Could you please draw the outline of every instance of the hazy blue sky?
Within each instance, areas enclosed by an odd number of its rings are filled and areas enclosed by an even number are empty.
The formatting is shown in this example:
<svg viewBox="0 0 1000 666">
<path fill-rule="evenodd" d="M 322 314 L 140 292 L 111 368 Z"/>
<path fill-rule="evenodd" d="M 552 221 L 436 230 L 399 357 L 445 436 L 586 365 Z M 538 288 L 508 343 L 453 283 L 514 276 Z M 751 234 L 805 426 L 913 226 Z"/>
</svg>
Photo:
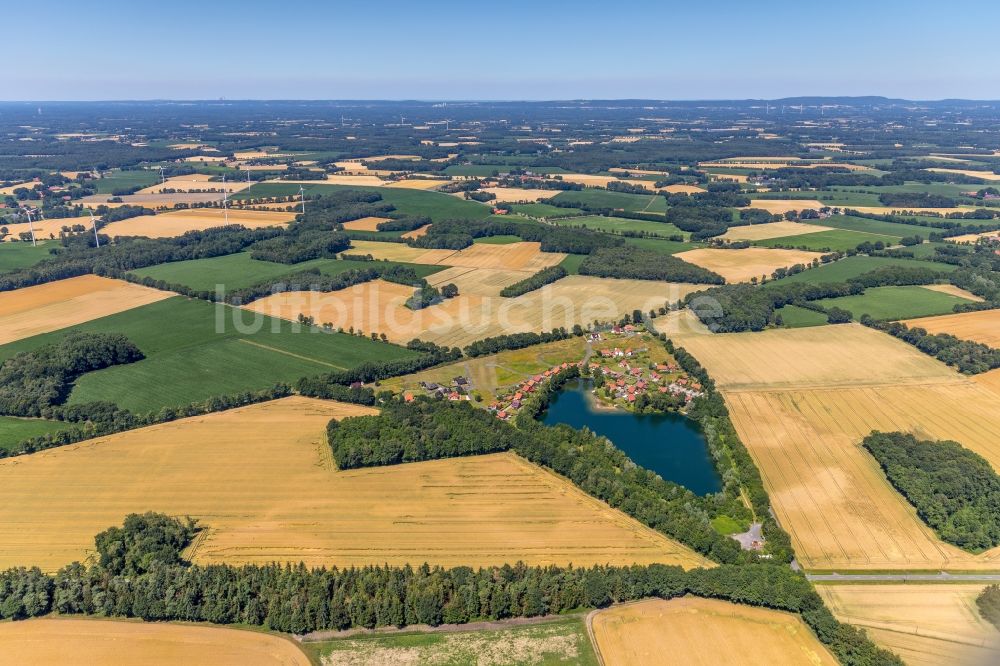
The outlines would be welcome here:
<svg viewBox="0 0 1000 666">
<path fill-rule="evenodd" d="M 77 0 L 73 2 L 12 2 L 2 10 L 4 29 L 0 98 L 9 99 L 285 98 L 318 99 L 532 99 L 601 98 L 709 99 L 811 95 L 883 95 L 920 99 L 957 98 L 1000 99 L 1000 41 L 990 34 L 1000 23 L 998 0 L 878 0 L 638 1 L 495 1 L 260 1 L 172 0 L 127 2 Z"/>
</svg>

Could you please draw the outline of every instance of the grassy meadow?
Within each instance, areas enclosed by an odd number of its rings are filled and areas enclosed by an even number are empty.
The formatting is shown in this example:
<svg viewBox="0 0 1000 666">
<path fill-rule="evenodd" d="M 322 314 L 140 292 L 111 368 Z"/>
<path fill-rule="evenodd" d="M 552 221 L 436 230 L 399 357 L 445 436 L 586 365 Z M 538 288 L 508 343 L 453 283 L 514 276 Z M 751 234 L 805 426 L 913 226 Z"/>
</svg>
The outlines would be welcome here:
<svg viewBox="0 0 1000 666">
<path fill-rule="evenodd" d="M 123 333 L 142 350 L 146 358 L 138 362 L 89 373 L 78 379 L 68 400 L 70 404 L 106 400 L 128 409 L 141 412 L 182 405 L 217 395 L 266 388 L 280 382 L 293 382 L 301 377 L 352 367 L 369 360 L 386 360 L 411 357 L 413 353 L 401 347 L 347 334 L 313 332 L 304 328 L 297 332 L 293 323 L 198 300 L 176 297 L 74 326 L 75 331 Z M 0 360 L 62 338 L 68 328 L 0 346 Z M 248 332 L 237 330 L 238 325 Z"/>
<path fill-rule="evenodd" d="M 934 291 L 918 286 L 871 287 L 862 294 L 820 300 L 815 302 L 825 308 L 837 307 L 850 311 L 856 319 L 867 313 L 875 319 L 903 319 L 951 313 L 955 305 L 972 302 L 966 299 Z"/>
<path fill-rule="evenodd" d="M 327 275 L 335 275 L 348 270 L 371 268 L 373 262 L 333 259 L 318 259 L 290 265 L 252 259 L 248 251 L 224 256 L 167 263 L 133 271 L 134 275 L 165 281 L 172 284 L 182 284 L 193 289 L 214 291 L 217 285 L 224 285 L 227 290 L 241 289 L 262 281 L 305 270 L 316 269 Z M 396 265 L 409 265 L 421 278 L 443 269 L 445 267 L 391 262 Z M 386 262 L 379 262 L 377 266 L 384 266 Z"/>
</svg>

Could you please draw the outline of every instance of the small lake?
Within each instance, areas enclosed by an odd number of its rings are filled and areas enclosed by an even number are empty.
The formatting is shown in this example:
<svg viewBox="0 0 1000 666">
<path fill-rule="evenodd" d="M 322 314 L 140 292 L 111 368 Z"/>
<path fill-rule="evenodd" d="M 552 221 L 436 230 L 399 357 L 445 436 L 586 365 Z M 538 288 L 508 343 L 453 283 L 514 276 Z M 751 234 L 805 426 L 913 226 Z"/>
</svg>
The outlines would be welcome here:
<svg viewBox="0 0 1000 666">
<path fill-rule="evenodd" d="M 602 409 L 593 407 L 592 385 L 590 381 L 571 380 L 552 401 L 541 419 L 546 425 L 565 424 L 578 429 L 586 427 L 595 433 L 608 438 L 637 464 L 658 474 L 665 479 L 682 485 L 700 496 L 722 490 L 721 479 L 715 470 L 705 438 L 696 422 L 680 414 L 637 414 L 618 409 Z"/>
</svg>

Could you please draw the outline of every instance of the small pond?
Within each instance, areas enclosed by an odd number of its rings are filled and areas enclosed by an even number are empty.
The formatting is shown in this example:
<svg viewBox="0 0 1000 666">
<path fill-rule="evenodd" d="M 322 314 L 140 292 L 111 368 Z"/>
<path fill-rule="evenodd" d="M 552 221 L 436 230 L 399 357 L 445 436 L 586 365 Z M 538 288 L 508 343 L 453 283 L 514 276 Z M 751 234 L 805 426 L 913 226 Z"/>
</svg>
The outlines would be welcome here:
<svg viewBox="0 0 1000 666">
<path fill-rule="evenodd" d="M 682 485 L 700 496 L 722 490 L 721 479 L 715 470 L 705 438 L 696 422 L 680 414 L 637 414 L 614 408 L 603 408 L 595 405 L 597 399 L 591 394 L 592 386 L 588 380 L 571 380 L 552 401 L 541 420 L 547 425 L 565 424 L 578 429 L 586 427 L 595 433 L 608 438 L 637 464 L 658 474 L 665 479 Z"/>
</svg>

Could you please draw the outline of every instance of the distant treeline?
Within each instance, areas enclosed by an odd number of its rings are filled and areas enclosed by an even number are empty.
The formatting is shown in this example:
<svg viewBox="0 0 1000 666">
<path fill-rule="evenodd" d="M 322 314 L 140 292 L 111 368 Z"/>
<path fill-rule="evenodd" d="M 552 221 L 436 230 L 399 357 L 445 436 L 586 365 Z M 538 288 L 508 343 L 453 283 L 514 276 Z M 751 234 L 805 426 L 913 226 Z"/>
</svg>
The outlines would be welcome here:
<svg viewBox="0 0 1000 666">
<path fill-rule="evenodd" d="M 775 311 L 788 304 L 802 305 L 814 300 L 861 294 L 869 287 L 931 284 L 948 275 L 929 266 L 883 266 L 841 283 L 772 283 L 763 287 L 743 283 L 716 287 L 685 297 L 684 302 L 691 305 L 692 309 L 702 322 L 712 327 L 715 332 L 759 331 L 775 322 Z"/>
<path fill-rule="evenodd" d="M 440 624 L 539 616 L 651 597 L 670 599 L 690 594 L 797 613 L 841 662 L 849 666 L 902 666 L 900 659 L 874 645 L 862 631 L 837 621 L 805 578 L 785 566 L 763 565 L 750 567 L 728 566 L 686 571 L 676 566 L 531 567 L 523 564 L 470 568 L 364 566 L 346 569 L 280 565 L 194 565 L 183 560 L 181 553 L 199 527 L 160 514 L 129 515 L 121 528 L 112 528 L 96 536 L 98 563 L 90 566 L 72 562 L 50 577 L 37 568 L 14 568 L 0 571 L 0 619 L 20 620 L 49 614 L 139 618 L 149 621 L 183 621 L 249 625 L 298 634 L 321 630 Z"/>
</svg>

